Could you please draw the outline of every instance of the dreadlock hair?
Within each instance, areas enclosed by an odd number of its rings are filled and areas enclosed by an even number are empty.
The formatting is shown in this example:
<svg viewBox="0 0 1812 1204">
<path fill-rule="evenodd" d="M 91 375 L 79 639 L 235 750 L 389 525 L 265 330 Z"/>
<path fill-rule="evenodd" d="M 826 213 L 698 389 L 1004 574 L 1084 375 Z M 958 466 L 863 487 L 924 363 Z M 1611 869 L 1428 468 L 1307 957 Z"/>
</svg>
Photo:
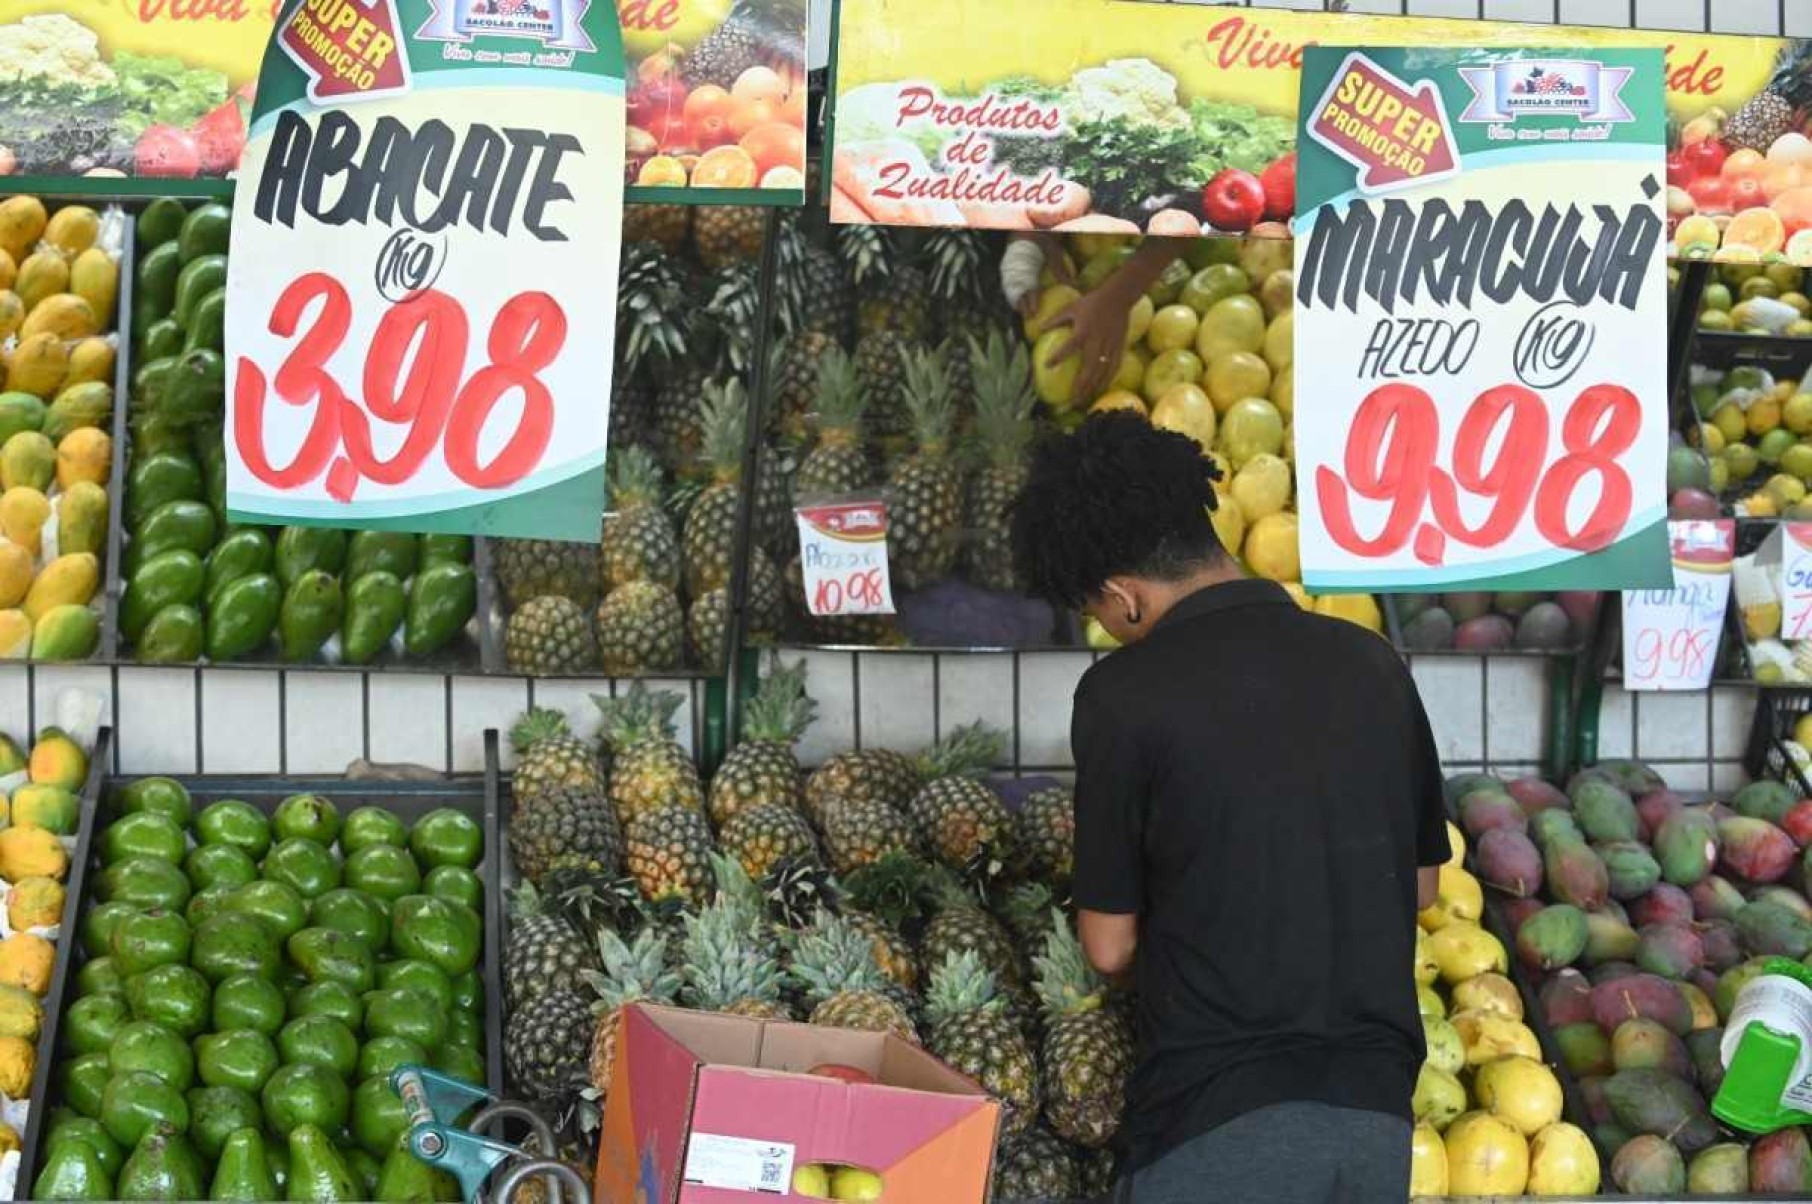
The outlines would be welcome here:
<svg viewBox="0 0 1812 1204">
<path fill-rule="evenodd" d="M 1089 417 L 1072 435 L 1046 436 L 1034 450 L 1026 480 L 1010 514 L 1013 552 L 1018 572 L 1033 593 L 1074 609 L 1099 592 L 1110 577 L 1127 575 L 1167 581 L 1181 580 L 1226 556 L 1210 517 L 1218 502 L 1212 485 L 1221 474 L 1190 437 L 1150 425 L 1141 415 L 1112 410 Z"/>
</svg>

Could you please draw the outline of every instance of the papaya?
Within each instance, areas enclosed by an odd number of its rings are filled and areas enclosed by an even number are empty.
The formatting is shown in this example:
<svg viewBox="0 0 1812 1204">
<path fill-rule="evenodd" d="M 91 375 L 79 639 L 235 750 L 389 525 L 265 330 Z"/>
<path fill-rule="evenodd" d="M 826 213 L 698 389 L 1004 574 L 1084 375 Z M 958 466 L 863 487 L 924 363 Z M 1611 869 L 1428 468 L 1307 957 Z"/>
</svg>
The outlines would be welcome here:
<svg viewBox="0 0 1812 1204">
<path fill-rule="evenodd" d="M 41 1031 L 43 1018 L 43 1003 L 24 987 L 13 985 L 0 985 L 0 1034 L 35 1041 Z M 46 884 L 56 891 L 56 910 L 47 922 L 41 918 L 45 911 L 36 900 L 19 912 L 19 919 L 12 921 L 16 929 L 27 927 L 20 920 L 30 920 L 32 927 L 54 925 L 60 918 L 64 895 L 62 886 L 49 879 L 33 878 L 18 885 L 30 883 L 34 896 L 42 896 L 39 884 Z M 12 901 L 9 897 L 9 917 L 13 910 Z"/>
<path fill-rule="evenodd" d="M 108 337 L 96 335 L 80 340 L 70 351 L 65 386 L 93 381 L 112 382 L 117 355 L 114 344 Z"/>
<path fill-rule="evenodd" d="M 62 836 L 74 835 L 78 825 L 80 802 L 73 790 L 60 785 L 40 783 L 29 783 L 15 790 L 11 802 L 11 819 L 13 824 L 36 826 Z M 85 773 L 85 766 L 77 762 L 75 766 Z"/>
<path fill-rule="evenodd" d="M 79 479 L 68 484 L 57 500 L 59 550 L 65 553 L 88 553 L 99 556 L 106 547 L 110 516 L 108 494 L 99 483 Z"/>
<path fill-rule="evenodd" d="M 69 257 L 76 257 L 94 246 L 99 233 L 100 220 L 95 210 L 85 205 L 70 204 L 50 215 L 41 236 L 42 241 Z"/>
<path fill-rule="evenodd" d="M 0 535 L 23 547 L 35 557 L 41 550 L 41 531 L 51 512 L 49 501 L 41 491 L 25 486 L 8 489 L 0 497 Z"/>
<path fill-rule="evenodd" d="M 21 431 L 8 438 L 0 448 L 0 488 L 9 489 L 20 486 L 29 487 L 42 493 L 47 491 L 55 478 L 56 452 L 52 441 L 40 431 Z"/>
<path fill-rule="evenodd" d="M 100 485 L 107 481 L 111 467 L 112 439 L 105 431 L 92 426 L 86 426 L 69 433 L 61 439 L 56 448 L 55 478 L 59 487 L 65 489 L 80 481 Z"/>
<path fill-rule="evenodd" d="M 99 644 L 99 615 L 85 605 L 63 605 L 52 608 L 35 623 L 30 653 L 32 659 L 46 661 L 64 661 L 83 660 L 93 655 Z"/>
<path fill-rule="evenodd" d="M 87 301 L 74 293 L 60 292 L 44 298 L 29 310 L 20 330 L 20 337 L 25 338 L 41 333 L 52 333 L 65 342 L 73 342 L 96 334 L 99 328 L 95 313 Z"/>
<path fill-rule="evenodd" d="M 22 546 L 9 540 L 2 540 L 0 544 L 0 608 L 15 608 L 22 602 L 31 585 L 35 572 L 35 566 L 31 554 Z"/>
<path fill-rule="evenodd" d="M 43 937 L 27 932 L 16 932 L 0 941 L 0 982 L 24 988 L 41 999 L 48 991 L 55 954 L 53 945 Z M 43 831 L 34 829 L 21 829 L 25 831 Z"/>
<path fill-rule="evenodd" d="M 59 556 L 40 572 L 27 594 L 22 609 L 35 624 L 53 609 L 64 606 L 86 606 L 98 590 L 100 582 L 98 558 L 92 554 L 84 552 Z"/>
<path fill-rule="evenodd" d="M 30 781 L 35 784 L 59 786 L 71 791 L 79 791 L 86 779 L 89 767 L 87 755 L 69 735 L 57 727 L 50 726 L 42 729 L 30 752 L 27 769 Z"/>
<path fill-rule="evenodd" d="M 41 430 L 46 412 L 44 403 L 34 395 L 19 391 L 0 392 L 0 445 L 18 432 Z M 4 333 L 0 331 L 0 339 L 4 339 Z"/>
<path fill-rule="evenodd" d="M 42 201 L 36 196 L 21 193 L 0 203 L 0 247 L 6 250 L 14 261 L 22 261 L 27 250 L 39 241 L 48 223 L 48 214 Z"/>
<path fill-rule="evenodd" d="M 31 621 L 18 609 L 0 610 L 0 659 L 15 660 L 26 658 L 29 654 L 33 634 Z"/>
<path fill-rule="evenodd" d="M 9 292 L 16 278 L 17 266 L 11 253 L 3 247 L 0 247 L 0 289 Z"/>
<path fill-rule="evenodd" d="M 67 372 L 69 354 L 65 341 L 53 334 L 42 332 L 20 341 L 11 352 L 6 383 L 9 389 L 26 392 L 41 398 L 52 398 L 62 385 Z"/>
<path fill-rule="evenodd" d="M 15 931 L 54 926 L 60 923 L 66 897 L 63 885 L 50 877 L 38 876 L 24 879 L 15 884 L 7 899 L 7 916 Z M 0 1024 L 4 1023 L 7 1016 L 5 995 L 0 994 Z M 35 1037 L 35 1030 L 30 1036 Z"/>
<path fill-rule="evenodd" d="M 109 425 L 114 400 L 112 384 L 100 381 L 88 381 L 65 386 L 56 396 L 45 416 L 43 432 L 54 443 L 62 440 L 73 431 L 84 428 L 104 428 Z"/>
<path fill-rule="evenodd" d="M 25 318 L 25 308 L 23 302 L 11 289 L 9 280 L 5 287 L 0 287 L 0 343 L 15 335 Z"/>
<path fill-rule="evenodd" d="M 84 300 L 90 308 L 98 329 L 106 329 L 111 323 L 118 292 L 118 265 L 106 252 L 98 248 L 90 248 L 77 256 L 71 266 L 70 290 Z"/>
<path fill-rule="evenodd" d="M 26 310 L 28 321 L 32 311 L 48 298 L 66 292 L 69 282 L 69 264 L 61 255 L 49 250 L 40 250 L 21 261 L 13 289 L 19 296 Z"/>
</svg>

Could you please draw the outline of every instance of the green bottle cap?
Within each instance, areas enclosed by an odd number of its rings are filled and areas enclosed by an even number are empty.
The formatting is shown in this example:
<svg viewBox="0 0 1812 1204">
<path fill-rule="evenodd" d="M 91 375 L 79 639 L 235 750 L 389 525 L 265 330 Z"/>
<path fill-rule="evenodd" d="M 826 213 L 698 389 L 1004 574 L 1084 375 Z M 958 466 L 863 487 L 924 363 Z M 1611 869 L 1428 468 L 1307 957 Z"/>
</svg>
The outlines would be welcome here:
<svg viewBox="0 0 1812 1204">
<path fill-rule="evenodd" d="M 1721 1051 L 1728 1071 L 1711 1107 L 1713 1114 L 1732 1128 L 1761 1135 L 1792 1126 L 1812 1123 L 1812 968 L 1786 958 L 1772 958 L 1755 979 L 1743 987 L 1729 1017 Z"/>
</svg>

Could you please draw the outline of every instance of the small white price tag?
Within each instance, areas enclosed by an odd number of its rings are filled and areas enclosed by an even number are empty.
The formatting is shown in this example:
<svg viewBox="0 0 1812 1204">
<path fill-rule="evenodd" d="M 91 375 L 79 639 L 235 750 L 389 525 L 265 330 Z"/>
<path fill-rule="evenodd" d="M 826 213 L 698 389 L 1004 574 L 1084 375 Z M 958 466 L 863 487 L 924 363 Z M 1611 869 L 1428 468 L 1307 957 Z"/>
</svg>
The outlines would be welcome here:
<svg viewBox="0 0 1812 1204">
<path fill-rule="evenodd" d="M 1623 663 L 1627 689 L 1638 691 L 1686 691 L 1706 689 L 1713 675 L 1731 589 L 1731 566 L 1735 545 L 1734 522 L 1727 519 L 1669 522 L 1675 585 L 1671 590 L 1623 591 Z"/>
<path fill-rule="evenodd" d="M 1789 642 L 1812 638 L 1812 523 L 1783 523 L 1778 530 L 1779 536 L 1780 577 L 1778 583 L 1782 607 L 1782 639 Z"/>
<path fill-rule="evenodd" d="M 685 1182 L 712 1188 L 783 1195 L 790 1191 L 795 1151 L 793 1144 L 694 1132 L 689 1139 L 684 1175 Z"/>
<path fill-rule="evenodd" d="M 887 514 L 884 502 L 873 500 L 801 507 L 795 511 L 799 533 L 805 602 L 814 616 L 893 614 L 894 608 L 891 592 L 887 546 Z"/>
</svg>

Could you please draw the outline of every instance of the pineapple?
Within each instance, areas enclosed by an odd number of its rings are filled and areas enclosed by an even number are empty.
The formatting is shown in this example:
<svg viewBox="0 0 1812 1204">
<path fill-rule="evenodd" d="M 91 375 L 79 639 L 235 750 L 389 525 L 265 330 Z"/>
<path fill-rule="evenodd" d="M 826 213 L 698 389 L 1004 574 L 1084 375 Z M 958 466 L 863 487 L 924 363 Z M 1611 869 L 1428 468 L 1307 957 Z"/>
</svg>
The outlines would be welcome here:
<svg viewBox="0 0 1812 1204">
<path fill-rule="evenodd" d="M 587 1037 L 589 1049 L 588 1076 L 591 1089 L 601 1096 L 609 1092 L 613 1073 L 619 1013 L 625 1005 L 639 1002 L 673 1004 L 680 988 L 679 977 L 666 968 L 666 947 L 661 933 L 651 927 L 643 930 L 628 944 L 616 933 L 608 930 L 599 935 L 599 954 L 603 972 L 589 972 L 585 977 L 597 999 L 588 1014 Z"/>
<path fill-rule="evenodd" d="M 600 550 L 602 590 L 607 594 L 632 581 L 650 581 L 672 590 L 678 588 L 681 562 L 680 548 L 671 523 L 662 508 L 662 482 L 659 464 L 645 448 L 627 447 L 611 455 L 610 474 L 611 510 L 605 514 Z"/>
<path fill-rule="evenodd" d="M 903 811 L 924 782 L 918 763 L 906 755 L 890 749 L 873 748 L 846 751 L 831 756 L 810 775 L 805 787 L 804 801 L 807 815 L 821 825 L 824 803 L 831 798 L 873 800 Z"/>
<path fill-rule="evenodd" d="M 985 454 L 985 467 L 970 483 L 965 525 L 969 539 L 963 552 L 971 582 L 987 589 L 1016 592 L 1022 587 L 1013 562 L 1009 513 L 1027 477 L 1027 452 L 1033 433 L 1032 411 L 1037 399 L 1032 387 L 1029 354 L 1024 344 L 995 333 L 984 343 L 970 341 L 971 361 L 975 366 L 976 431 Z"/>
<path fill-rule="evenodd" d="M 1118 1153 L 1110 1146 L 1103 1146 L 1099 1148 L 1079 1150 L 1077 1158 L 1080 1191 L 1082 1195 L 1090 1197 L 1107 1198 L 1121 1180 Z"/>
<path fill-rule="evenodd" d="M 786 341 L 780 352 L 774 390 L 775 407 L 771 419 L 782 438 L 802 442 L 807 436 L 811 413 L 820 398 L 823 365 L 831 355 L 842 353 L 836 338 L 822 332 L 807 330 L 794 335 Z"/>
<path fill-rule="evenodd" d="M 819 824 L 832 870 L 844 876 L 893 854 L 916 856 L 921 848 L 913 825 L 903 813 L 879 799 L 857 797 L 843 798 L 832 797 L 824 800 L 819 811 Z"/>
<path fill-rule="evenodd" d="M 694 329 L 694 288 L 682 256 L 674 255 L 657 242 L 634 242 L 625 236 L 618 290 L 616 344 L 621 358 L 620 375 L 626 379 L 637 375 L 645 368 L 657 372 L 668 372 L 689 361 Z M 649 209 L 674 209 L 686 215 L 688 206 L 653 206 Z"/>
<path fill-rule="evenodd" d="M 796 309 L 800 331 L 824 334 L 839 342 L 848 337 L 852 327 L 855 302 L 853 291 L 837 257 L 825 248 L 810 245 L 803 253 L 799 274 L 799 297 Z"/>
<path fill-rule="evenodd" d="M 895 464 L 886 491 L 889 515 L 890 573 L 895 584 L 906 589 L 920 589 L 949 575 L 956 563 L 963 512 L 962 476 L 951 453 L 950 438 L 953 413 L 947 372 L 938 355 L 924 351 L 906 356 L 906 403 L 911 416 L 916 451 Z"/>
<path fill-rule="evenodd" d="M 931 891 L 939 907 L 925 927 L 920 939 L 920 956 L 927 966 L 941 965 L 953 954 L 974 953 L 993 977 L 994 982 L 1003 992 L 1016 991 L 1024 981 L 1018 946 L 1003 924 L 982 907 L 946 872 L 940 871 L 932 880 Z"/>
<path fill-rule="evenodd" d="M 762 207 L 744 206 L 703 206 L 696 210 L 693 226 L 694 244 L 700 261 L 707 270 L 716 272 L 731 264 L 753 262 L 759 255 L 766 231 L 768 210 Z"/>
<path fill-rule="evenodd" d="M 855 363 L 839 348 L 832 347 L 823 353 L 817 377 L 816 412 L 809 420 L 817 435 L 816 445 L 801 463 L 791 485 L 793 505 L 858 493 L 872 482 L 871 466 L 862 444 L 862 417 L 866 401 L 858 383 Z"/>
<path fill-rule="evenodd" d="M 551 708 L 537 707 L 525 712 L 510 730 L 510 740 L 518 758 L 510 781 L 518 807 L 528 806 L 552 788 L 566 786 L 581 789 L 603 790 L 607 780 L 596 749 L 572 734 L 565 715 Z"/>
<path fill-rule="evenodd" d="M 496 576 L 507 607 L 514 611 L 536 598 L 551 595 L 569 599 L 582 608 L 593 608 L 599 600 L 598 548 L 592 544 L 545 540 L 498 539 L 492 545 Z"/>
<path fill-rule="evenodd" d="M 843 921 L 868 940 L 871 958 L 882 972 L 896 987 L 909 992 L 918 988 L 920 973 L 919 962 L 910 943 L 891 925 L 876 915 L 858 910 L 846 909 L 840 913 Z"/>
<path fill-rule="evenodd" d="M 1796 116 L 1812 101 L 1812 43 L 1801 39 L 1788 41 L 1779 54 L 1773 75 L 1765 88 L 1743 104 L 1724 126 L 1721 136 L 1729 150 L 1752 149 L 1765 154 L 1780 136 L 1793 130 Z"/>
<path fill-rule="evenodd" d="M 632 374 L 619 364 L 613 376 L 607 447 L 612 451 L 645 444 L 652 438 L 656 390 L 640 374 Z"/>
<path fill-rule="evenodd" d="M 503 983 L 506 1012 L 513 1012 L 531 996 L 553 989 L 581 995 L 587 989 L 583 973 L 598 968 L 595 952 L 572 924 L 553 910 L 532 883 L 524 882 L 511 894 L 509 902 L 510 930 L 504 953 Z"/>
<path fill-rule="evenodd" d="M 645 242 L 657 244 L 670 255 L 680 249 L 690 231 L 691 207 L 686 205 L 629 204 L 624 207 L 622 241 L 627 251 L 631 244 Z"/>
<path fill-rule="evenodd" d="M 716 334 L 716 356 L 719 367 L 733 377 L 747 376 L 757 347 L 757 319 L 759 311 L 759 280 L 755 264 L 745 262 L 728 265 L 711 278 L 709 297 L 701 312 Z M 790 318 L 783 312 L 776 318 L 782 330 L 790 328 Z M 774 359 L 778 362 L 778 348 Z"/>
<path fill-rule="evenodd" d="M 1001 1132 L 1010 1137 L 1026 1131 L 1039 1113 L 1038 1064 L 1035 1055 L 1001 999 L 996 997 L 994 978 L 976 952 L 952 953 L 934 966 L 926 996 L 926 1016 L 930 1029 L 927 1047 L 934 1055 L 970 1078 L 1002 1102 Z"/>
<path fill-rule="evenodd" d="M 910 427 L 906 398 L 906 381 L 903 364 L 918 345 L 893 330 L 881 330 L 863 335 L 855 346 L 854 361 L 859 389 L 865 400 L 868 428 L 875 438 L 894 446 L 902 442 Z"/>
<path fill-rule="evenodd" d="M 784 555 L 788 548 L 797 547 L 797 529 L 792 507 L 793 482 L 801 461 L 801 455 L 796 447 L 765 441 L 758 447 L 752 520 L 752 536 L 757 547 L 776 557 Z"/>
<path fill-rule="evenodd" d="M 705 452 L 712 467 L 712 481 L 689 508 L 682 536 L 682 556 L 687 594 L 695 598 L 729 583 L 737 535 L 741 493 L 742 459 L 748 419 L 748 396 L 740 381 L 732 380 L 706 387 L 703 419 Z"/>
<path fill-rule="evenodd" d="M 638 681 L 621 697 L 591 696 L 602 715 L 602 735 L 616 755 L 609 779 L 609 798 L 625 828 L 637 815 L 658 805 L 674 802 L 696 809 L 703 809 L 703 795 L 696 766 L 683 746 L 674 737 L 673 713 L 684 699 L 671 691 L 650 692 Z"/>
<path fill-rule="evenodd" d="M 907 809 L 935 858 L 946 866 L 985 881 L 1000 875 L 1012 850 L 1012 818 L 998 794 L 976 779 L 1000 758 L 1002 735 L 979 722 L 959 727 L 926 756 L 927 782 L 914 796 Z"/>
<path fill-rule="evenodd" d="M 812 1006 L 808 1022 L 815 1025 L 891 1034 L 917 1045 L 920 1041 L 909 1012 L 886 992 L 886 980 L 872 957 L 870 940 L 842 919 L 822 912 L 812 929 L 800 934 L 793 952 L 791 974 Z"/>
<path fill-rule="evenodd" d="M 727 583 L 695 598 L 687 612 L 687 638 L 695 666 L 720 673 L 727 660 L 728 637 L 732 611 Z M 780 577 L 765 553 L 757 548 L 749 551 L 749 595 L 745 610 L 748 622 L 747 641 L 752 645 L 772 644 L 778 642 L 783 606 Z"/>
<path fill-rule="evenodd" d="M 534 805 L 517 810 L 509 826 L 509 844 L 517 868 L 530 882 L 539 884 L 547 873 L 557 868 L 577 868 L 610 876 L 619 871 L 624 843 L 616 815 L 601 790 L 558 786 L 540 795 Z"/>
<path fill-rule="evenodd" d="M 633 581 L 617 588 L 608 595 L 598 610 L 597 629 L 601 665 L 606 673 L 617 677 L 677 670 L 683 665 L 685 624 L 680 602 L 671 589 L 651 581 Z"/>
<path fill-rule="evenodd" d="M 690 86 L 713 85 L 729 90 L 750 67 L 767 66 L 783 72 L 799 72 L 805 55 L 800 32 L 807 27 L 804 0 L 739 0 L 724 23 L 704 36 L 680 61 L 680 74 Z"/>
<path fill-rule="evenodd" d="M 712 847 L 710 830 L 703 814 L 693 807 L 671 801 L 638 813 L 627 824 L 626 863 L 646 899 L 654 903 L 676 900 L 698 904 L 706 901 L 714 881 L 709 859 Z"/>
<path fill-rule="evenodd" d="M 511 614 L 505 626 L 504 649 L 506 664 L 512 671 L 538 677 L 577 673 L 596 668 L 599 662 L 598 642 L 590 613 L 571 598 L 558 595 L 546 595 L 530 599 Z"/>
<path fill-rule="evenodd" d="M 745 707 L 740 743 L 734 746 L 712 778 L 707 807 L 714 825 L 722 825 L 743 808 L 760 803 L 774 803 L 797 809 L 803 806 L 802 774 L 793 749 L 811 722 L 817 706 L 805 691 L 806 664 L 803 658 L 790 667 L 777 664 Z"/>
<path fill-rule="evenodd" d="M 719 830 L 719 842 L 724 851 L 734 858 L 750 878 L 760 880 L 788 861 L 817 861 L 819 856 L 817 840 L 809 823 L 792 806 L 771 802 L 756 802 L 738 810 Z"/>
<path fill-rule="evenodd" d="M 780 998 L 783 976 L 774 957 L 762 950 L 743 916 L 734 908 L 714 905 L 685 920 L 681 1000 L 687 1007 L 767 1020 L 790 1020 L 790 1013 Z"/>
<path fill-rule="evenodd" d="M 997 1201 L 1064 1200 L 1082 1195 L 1075 1159 L 1068 1145 L 1042 1125 L 1034 1125 L 1019 1135 L 1003 1139 L 995 1163 L 992 1194 Z"/>
<path fill-rule="evenodd" d="M 1086 963 L 1080 946 L 1061 913 L 1054 912 L 1044 951 L 1035 958 L 1036 983 L 1047 1026 L 1041 1054 L 1041 1082 L 1047 1121 L 1060 1137 L 1094 1150 L 1106 1145 L 1117 1132 L 1134 1055 L 1133 1037 L 1121 1012 L 1104 1004 L 1105 983 Z"/>
<path fill-rule="evenodd" d="M 699 364 L 690 362 L 673 367 L 661 380 L 655 398 L 655 445 L 661 465 L 682 480 L 696 479 L 701 470 L 700 458 L 703 437 L 699 401 L 712 374 Z"/>
<path fill-rule="evenodd" d="M 1022 875 L 1053 886 L 1065 886 L 1073 875 L 1075 834 L 1074 798 L 1068 789 L 1056 786 L 1034 792 L 1023 800 L 1013 819 L 1014 842 Z"/>
<path fill-rule="evenodd" d="M 514 1091 L 521 1098 L 557 1100 L 584 1087 L 587 1053 L 592 1042 L 593 1022 L 591 1010 L 583 996 L 569 989 L 550 989 L 531 995 L 507 1017 L 504 1036 L 505 1061 Z"/>
</svg>

